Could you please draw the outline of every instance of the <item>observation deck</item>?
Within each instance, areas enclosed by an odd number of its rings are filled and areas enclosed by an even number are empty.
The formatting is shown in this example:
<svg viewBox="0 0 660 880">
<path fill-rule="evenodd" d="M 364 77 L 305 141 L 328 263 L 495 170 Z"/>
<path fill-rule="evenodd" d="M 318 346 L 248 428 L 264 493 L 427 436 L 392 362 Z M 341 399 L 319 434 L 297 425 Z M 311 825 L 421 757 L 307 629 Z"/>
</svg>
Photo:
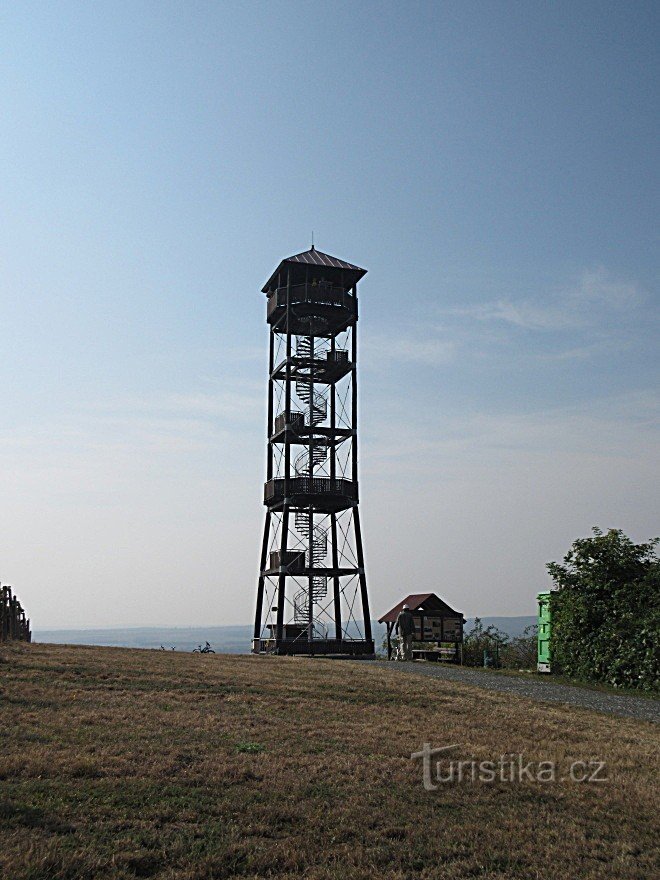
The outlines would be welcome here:
<svg viewBox="0 0 660 880">
<path fill-rule="evenodd" d="M 317 283 L 300 283 L 277 288 L 268 295 L 267 306 L 267 321 L 275 332 L 330 337 L 343 331 L 358 319 L 357 300 L 349 290 L 328 282 L 321 281 Z"/>
<path fill-rule="evenodd" d="M 345 440 L 354 436 L 355 432 L 352 428 L 315 425 L 310 428 L 307 422 L 306 415 L 301 412 L 291 411 L 287 422 L 286 413 L 281 413 L 275 418 L 273 433 L 269 439 L 273 443 L 281 444 L 286 443 L 304 445 L 309 445 L 310 434 L 317 439 L 325 438 L 328 442 L 328 446 L 333 445 L 337 446 Z"/>
<path fill-rule="evenodd" d="M 288 506 L 295 508 L 306 508 L 312 506 L 317 513 L 333 513 L 348 509 L 357 503 L 357 486 L 353 481 L 342 478 L 295 476 L 287 481 L 283 478 L 273 478 L 264 484 L 264 503 L 270 510 L 281 508 L 286 500 Z"/>
<path fill-rule="evenodd" d="M 323 384 L 330 385 L 338 382 L 352 371 L 353 365 L 348 357 L 348 352 L 344 350 L 327 351 L 325 358 L 309 358 L 297 356 L 282 360 L 274 369 L 270 378 L 279 381 L 285 381 L 287 376 L 286 370 L 289 365 L 291 378 L 297 382 L 309 381 L 312 376 L 315 384 Z"/>
</svg>

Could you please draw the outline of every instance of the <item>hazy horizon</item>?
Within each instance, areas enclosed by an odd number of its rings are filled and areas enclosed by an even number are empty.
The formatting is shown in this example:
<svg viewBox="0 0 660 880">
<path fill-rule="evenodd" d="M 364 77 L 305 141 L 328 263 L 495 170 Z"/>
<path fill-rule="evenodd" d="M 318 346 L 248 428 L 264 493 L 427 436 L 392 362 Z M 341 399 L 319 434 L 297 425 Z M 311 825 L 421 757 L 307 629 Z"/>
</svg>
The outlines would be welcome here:
<svg viewBox="0 0 660 880">
<path fill-rule="evenodd" d="M 225 629 L 229 630 L 250 629 L 254 626 L 252 621 L 239 624 L 224 625 L 210 624 L 165 624 L 158 626 L 145 625 L 139 626 L 119 626 L 55 628 L 42 626 L 37 627 L 33 633 L 39 634 L 61 632 L 79 632 L 92 631 L 96 632 L 111 631 L 154 630 L 158 631 L 167 629 L 172 630 L 203 630 L 205 627 L 209 629 Z M 480 619 L 488 621 L 499 620 L 519 620 L 531 618 L 536 619 L 536 614 L 503 616 L 483 614 L 485 615 L 477 615 Z M 467 618 L 468 623 L 475 618 Z M 378 622 L 374 617 L 371 622 Z"/>
<path fill-rule="evenodd" d="M 360 286 L 359 357 L 361 514 L 372 617 L 377 618 L 406 593 L 434 591 L 467 616 L 533 615 L 535 595 L 550 584 L 544 567 L 594 526 L 622 528 L 636 542 L 658 535 L 658 98 L 658 4 L 372 3 L 318 5 L 215 3 L 28 3 L 3 8 L 1 100 L 6 126 L 0 149 L 3 220 L 0 320 L 4 332 L 0 580 L 13 586 L 36 630 L 168 625 L 173 620 L 242 625 L 252 619 L 263 518 L 268 340 L 262 284 L 282 258 L 315 246 L 369 270 Z"/>
<path fill-rule="evenodd" d="M 253 633 L 253 624 L 247 623 L 241 625 L 225 626 L 200 625 L 192 626 L 133 627 L 105 628 L 53 629 L 38 628 L 33 633 L 33 642 L 40 643 L 89 645 L 151 649 L 159 650 L 163 646 L 166 650 L 189 651 L 208 640 L 216 653 L 250 653 Z M 481 620 L 485 626 L 492 624 L 511 637 L 521 636 L 526 628 L 537 622 L 534 615 L 514 617 L 485 617 Z M 385 625 L 372 620 L 373 633 L 377 650 L 381 650 L 385 634 Z M 347 631 L 354 636 L 359 635 L 361 620 L 357 626 L 349 626 Z M 465 627 L 466 634 L 472 629 L 474 620 L 468 617 Z"/>
</svg>

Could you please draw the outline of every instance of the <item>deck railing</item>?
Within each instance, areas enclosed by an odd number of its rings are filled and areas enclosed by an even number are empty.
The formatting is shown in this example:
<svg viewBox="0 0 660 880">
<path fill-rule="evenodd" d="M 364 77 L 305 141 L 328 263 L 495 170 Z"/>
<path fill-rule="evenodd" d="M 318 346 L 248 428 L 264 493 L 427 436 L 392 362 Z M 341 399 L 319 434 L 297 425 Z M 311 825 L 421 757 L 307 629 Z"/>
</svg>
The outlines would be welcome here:
<svg viewBox="0 0 660 880">
<path fill-rule="evenodd" d="M 355 498 L 355 484 L 350 480 L 339 478 L 317 477 L 291 477 L 288 482 L 288 496 L 301 495 L 336 495 Z M 281 478 L 276 478 L 265 483 L 264 490 L 264 501 L 268 502 L 280 498 L 284 498 L 285 488 L 285 480 Z"/>
<path fill-rule="evenodd" d="M 321 282 L 315 285 L 307 283 L 292 285 L 290 289 L 286 287 L 281 287 L 269 294 L 268 299 L 267 314 L 269 318 L 274 311 L 287 305 L 287 291 L 289 294 L 289 301 L 291 305 L 306 303 L 334 307 L 340 307 L 354 310 L 355 300 L 351 292 L 339 287 L 334 286 L 328 283 Z"/>
<path fill-rule="evenodd" d="M 285 412 L 278 414 L 274 422 L 274 433 L 277 434 L 283 431 L 288 426 L 294 429 L 301 429 L 305 427 L 305 418 L 303 413 L 295 411 L 290 411 L 288 423 Z"/>
</svg>

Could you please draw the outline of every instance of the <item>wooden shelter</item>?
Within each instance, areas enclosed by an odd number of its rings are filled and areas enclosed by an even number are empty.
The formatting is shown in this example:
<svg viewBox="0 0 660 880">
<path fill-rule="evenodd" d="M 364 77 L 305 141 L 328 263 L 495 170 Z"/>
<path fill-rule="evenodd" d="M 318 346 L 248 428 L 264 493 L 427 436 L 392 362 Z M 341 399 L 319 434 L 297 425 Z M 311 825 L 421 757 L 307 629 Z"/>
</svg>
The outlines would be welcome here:
<svg viewBox="0 0 660 880">
<path fill-rule="evenodd" d="M 388 659 L 392 658 L 392 636 L 397 618 L 404 605 L 408 605 L 415 621 L 415 629 L 414 642 L 435 643 L 436 647 L 432 649 L 413 649 L 414 659 L 427 659 L 431 660 L 448 659 L 460 661 L 461 656 L 460 649 L 463 639 L 463 627 L 465 620 L 462 613 L 450 607 L 447 603 L 434 593 L 408 595 L 379 619 L 380 623 L 386 623 Z"/>
</svg>

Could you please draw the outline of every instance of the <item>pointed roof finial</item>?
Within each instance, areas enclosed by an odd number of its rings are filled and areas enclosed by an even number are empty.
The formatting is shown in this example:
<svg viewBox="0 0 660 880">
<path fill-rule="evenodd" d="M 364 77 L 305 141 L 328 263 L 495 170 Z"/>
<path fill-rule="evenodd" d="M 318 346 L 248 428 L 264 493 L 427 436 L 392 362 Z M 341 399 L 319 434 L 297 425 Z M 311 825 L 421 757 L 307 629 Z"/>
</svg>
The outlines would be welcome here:
<svg viewBox="0 0 660 880">
<path fill-rule="evenodd" d="M 313 251 L 315 250 L 314 241 L 314 232 L 312 229 L 311 236 L 311 250 Z"/>
</svg>

